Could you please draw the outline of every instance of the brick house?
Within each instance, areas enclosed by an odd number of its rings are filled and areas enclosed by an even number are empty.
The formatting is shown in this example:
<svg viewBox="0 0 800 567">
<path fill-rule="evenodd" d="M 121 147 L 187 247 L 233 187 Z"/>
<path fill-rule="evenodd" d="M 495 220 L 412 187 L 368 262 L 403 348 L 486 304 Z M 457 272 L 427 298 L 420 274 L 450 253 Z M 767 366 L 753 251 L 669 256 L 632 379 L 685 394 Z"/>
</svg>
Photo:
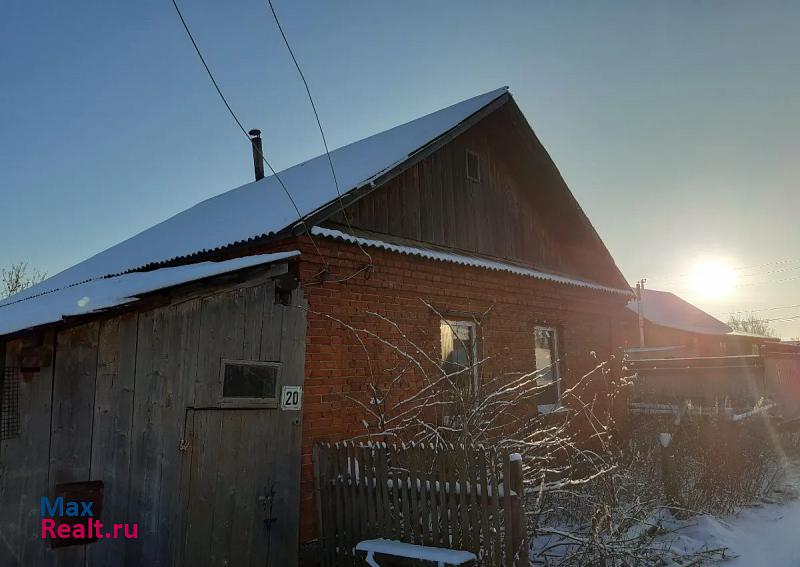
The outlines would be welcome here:
<svg viewBox="0 0 800 567">
<path fill-rule="evenodd" d="M 0 341 L 5 341 L 6 384 L 18 379 L 18 428 L 0 442 L 0 465 L 17 473 L 0 478 L 0 492 L 24 495 L 0 512 L 0 528 L 13 535 L 3 543 L 25 562 L 59 553 L 62 564 L 77 564 L 85 557 L 99 564 L 123 547 L 128 564 L 189 564 L 197 551 L 229 561 L 243 545 L 251 549 L 247 564 L 264 564 L 264 538 L 273 537 L 270 559 L 294 565 L 297 545 L 315 539 L 312 450 L 316 441 L 349 438 L 363 430 L 363 416 L 348 398 L 364 398 L 372 371 L 397 365 L 394 352 L 374 346 L 366 354 L 342 322 L 358 327 L 372 322 L 371 311 L 388 318 L 421 348 L 454 365 L 489 352 L 496 356 L 473 376 L 479 387 L 484 374 L 549 369 L 541 380 L 550 386 L 533 411 L 551 411 L 559 405 L 560 390 L 623 344 L 616 324 L 631 294 L 626 281 L 506 88 L 481 95 L 332 152 L 340 193 L 338 197 L 326 155 L 263 179 L 256 159 L 256 181 L 203 202 L 0 304 Z M 106 542 L 48 550 L 17 525 L 37 498 L 69 483 L 103 480 L 108 514 L 145 524 L 140 539 L 111 546 Z M 252 521 L 273 498 L 281 511 L 271 533 L 263 534 Z M 304 399 L 300 413 L 278 399 L 284 386 L 303 385 Z M 232 525 L 250 525 L 244 543 L 218 537 Z M 26 446 L 69 446 L 69 450 L 30 453 Z M 129 389 L 113 390 L 131 364 Z M 119 434 L 108 437 L 109 415 Z M 139 470 L 121 482 L 121 470 Z M 63 429 L 79 432 L 64 441 Z M 64 388 L 73 379 L 85 386 Z"/>
</svg>

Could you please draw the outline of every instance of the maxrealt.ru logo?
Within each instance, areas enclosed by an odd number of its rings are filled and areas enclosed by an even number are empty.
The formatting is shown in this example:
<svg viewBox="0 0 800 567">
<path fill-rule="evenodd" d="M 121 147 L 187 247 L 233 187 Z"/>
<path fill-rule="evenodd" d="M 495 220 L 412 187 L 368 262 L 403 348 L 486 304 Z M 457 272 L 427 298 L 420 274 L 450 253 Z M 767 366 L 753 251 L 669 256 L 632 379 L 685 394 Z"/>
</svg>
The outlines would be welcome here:
<svg viewBox="0 0 800 567">
<path fill-rule="evenodd" d="M 138 524 L 113 524 L 106 526 L 94 517 L 93 501 L 67 500 L 60 496 L 51 501 L 48 497 L 41 497 L 41 539 L 64 540 L 128 539 L 138 539 Z"/>
</svg>

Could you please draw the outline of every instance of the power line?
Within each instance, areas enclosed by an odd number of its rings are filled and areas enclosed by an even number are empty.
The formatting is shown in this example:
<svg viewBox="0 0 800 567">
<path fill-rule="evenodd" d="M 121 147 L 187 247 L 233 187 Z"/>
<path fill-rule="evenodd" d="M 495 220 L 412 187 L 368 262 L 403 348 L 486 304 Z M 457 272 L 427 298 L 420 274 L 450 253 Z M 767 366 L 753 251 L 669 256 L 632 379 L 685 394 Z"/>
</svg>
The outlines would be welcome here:
<svg viewBox="0 0 800 567">
<path fill-rule="evenodd" d="M 316 120 L 332 175 L 336 189 L 340 210 L 351 234 L 355 237 L 349 216 L 345 209 L 341 192 L 331 155 L 319 114 L 307 81 L 285 33 L 273 5 L 272 0 L 268 0 L 268 4 L 271 12 L 284 43 L 303 83 L 311 106 Z M 356 243 L 362 253 L 366 255 L 370 266 L 373 264 L 372 257 L 356 238 Z"/>
<path fill-rule="evenodd" d="M 741 277 L 755 277 L 763 275 L 768 275 L 777 274 L 796 271 L 800 269 L 800 265 L 793 266 L 776 269 L 761 271 L 755 270 L 751 270 L 752 273 L 741 274 Z"/>
<path fill-rule="evenodd" d="M 730 312 L 727 314 L 732 315 L 743 314 L 763 312 L 768 311 L 773 311 L 785 309 L 800 308 L 800 304 L 795 304 L 797 305 L 793 305 L 770 307 L 758 309 L 742 310 Z"/>
<path fill-rule="evenodd" d="M 794 271 L 800 269 L 800 259 L 785 258 L 759 264 L 735 266 L 730 270 L 736 272 L 750 271 L 753 273 L 741 274 L 740 277 L 753 277 L 759 275 L 767 275 Z M 675 283 L 679 281 L 693 276 L 692 272 L 684 272 L 672 275 L 662 274 L 648 277 L 656 280 L 662 284 Z M 775 269 L 761 270 L 761 268 L 769 268 L 773 266 L 779 266 Z M 789 265 L 789 267 L 784 266 Z"/>
<path fill-rule="evenodd" d="M 779 322 L 795 320 L 800 319 L 800 314 L 798 315 L 789 316 L 785 317 L 771 318 L 765 319 L 765 321 L 772 322 Z"/>
<path fill-rule="evenodd" d="M 800 280 L 800 276 L 794 276 L 780 279 L 771 279 L 760 281 L 750 281 L 736 284 L 737 287 L 744 287 L 765 285 L 785 283 Z"/>
<path fill-rule="evenodd" d="M 172 0 L 173 5 L 184 28 L 216 91 L 239 128 L 279 183 L 292 205 L 297 213 L 298 217 L 318 255 L 325 265 L 325 271 L 329 273 L 329 266 L 313 237 L 309 228 L 306 223 L 300 210 L 285 184 L 277 172 L 266 158 L 263 153 L 252 141 L 246 130 L 228 102 L 207 63 L 189 27 L 176 1 Z"/>
</svg>

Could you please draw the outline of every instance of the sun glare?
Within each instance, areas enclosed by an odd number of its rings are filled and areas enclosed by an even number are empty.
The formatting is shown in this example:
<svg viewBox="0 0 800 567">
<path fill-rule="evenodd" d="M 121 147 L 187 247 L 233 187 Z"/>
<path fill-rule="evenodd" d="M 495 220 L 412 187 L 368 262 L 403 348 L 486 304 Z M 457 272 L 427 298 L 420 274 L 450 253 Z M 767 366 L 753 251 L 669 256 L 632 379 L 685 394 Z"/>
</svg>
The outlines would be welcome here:
<svg viewBox="0 0 800 567">
<path fill-rule="evenodd" d="M 737 276 L 735 270 L 726 262 L 719 260 L 705 260 L 697 263 L 690 273 L 689 280 L 692 290 L 700 297 L 711 299 L 717 298 L 722 299 L 730 296 L 734 290 L 737 280 Z"/>
</svg>

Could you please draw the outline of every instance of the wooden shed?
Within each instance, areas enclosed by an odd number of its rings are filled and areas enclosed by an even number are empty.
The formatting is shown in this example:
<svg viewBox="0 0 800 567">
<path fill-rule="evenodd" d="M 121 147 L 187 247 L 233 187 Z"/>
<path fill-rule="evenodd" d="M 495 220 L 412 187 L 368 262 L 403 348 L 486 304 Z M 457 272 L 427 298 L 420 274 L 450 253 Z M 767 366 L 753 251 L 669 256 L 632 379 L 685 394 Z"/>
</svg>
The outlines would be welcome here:
<svg viewBox="0 0 800 567">
<path fill-rule="evenodd" d="M 4 308 L 3 325 L 13 325 L 15 317 L 31 316 L 57 320 L 8 337 L 5 341 L 0 454 L 0 566 L 91 565 L 255 565 L 295 565 L 297 558 L 301 423 L 301 405 L 295 388 L 303 383 L 306 316 L 304 295 L 288 268 L 294 254 L 272 254 L 225 262 L 210 262 L 107 278 L 52 292 L 42 315 Z M 53 503 L 58 495 L 74 501 L 93 501 L 94 520 L 103 522 L 100 540 L 43 539 L 43 496 Z M 73 318 L 62 319 L 72 304 L 99 303 L 98 307 Z M 109 539 L 115 523 L 128 524 L 119 537 Z M 60 523 L 77 519 L 55 518 Z"/>
</svg>

